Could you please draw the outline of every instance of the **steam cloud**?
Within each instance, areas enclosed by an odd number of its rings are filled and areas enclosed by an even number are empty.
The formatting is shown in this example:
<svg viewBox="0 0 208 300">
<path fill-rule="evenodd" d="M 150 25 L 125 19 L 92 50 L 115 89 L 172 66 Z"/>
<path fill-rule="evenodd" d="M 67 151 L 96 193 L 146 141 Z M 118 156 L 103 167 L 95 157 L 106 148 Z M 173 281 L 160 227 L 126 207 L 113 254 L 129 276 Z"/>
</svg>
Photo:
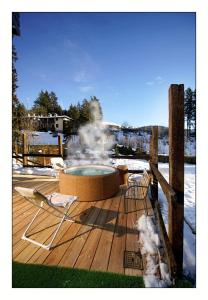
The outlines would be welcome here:
<svg viewBox="0 0 208 300">
<path fill-rule="evenodd" d="M 97 101 L 92 101 L 90 104 L 90 110 L 92 122 L 90 122 L 85 125 L 80 127 L 78 133 L 80 135 L 72 137 L 68 143 L 68 157 L 73 165 L 82 164 L 110 164 L 110 160 L 108 156 L 108 150 L 113 146 L 114 142 L 114 136 L 108 134 L 106 128 L 103 124 L 102 119 Z"/>
</svg>

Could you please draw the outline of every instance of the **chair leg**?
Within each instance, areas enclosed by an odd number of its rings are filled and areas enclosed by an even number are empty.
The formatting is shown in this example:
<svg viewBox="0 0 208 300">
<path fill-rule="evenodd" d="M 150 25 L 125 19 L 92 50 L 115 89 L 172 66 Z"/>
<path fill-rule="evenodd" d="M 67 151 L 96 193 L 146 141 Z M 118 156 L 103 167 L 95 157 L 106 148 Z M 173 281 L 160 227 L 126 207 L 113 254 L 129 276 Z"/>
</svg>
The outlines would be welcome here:
<svg viewBox="0 0 208 300">
<path fill-rule="evenodd" d="M 61 226 L 65 220 L 69 221 L 74 222 L 73 220 L 69 219 L 67 219 L 67 215 L 69 208 L 68 206 L 62 218 L 55 231 L 49 244 L 43 244 L 31 239 L 26 236 L 27 231 L 28 231 L 32 224 L 35 220 L 40 210 L 41 210 L 43 206 L 41 203 L 41 207 L 35 215 L 31 222 L 28 226 L 26 230 L 23 234 L 22 239 L 30 242 L 47 250 L 51 250 L 50 249 L 55 238 L 56 237 Z"/>
<path fill-rule="evenodd" d="M 22 236 L 23 241 L 24 240 L 27 238 L 26 234 L 29 229 L 30 228 L 32 224 L 35 220 L 39 213 L 42 208 L 42 207 L 43 206 L 41 202 L 41 209 L 40 207 L 30 223 L 29 224 Z"/>
</svg>

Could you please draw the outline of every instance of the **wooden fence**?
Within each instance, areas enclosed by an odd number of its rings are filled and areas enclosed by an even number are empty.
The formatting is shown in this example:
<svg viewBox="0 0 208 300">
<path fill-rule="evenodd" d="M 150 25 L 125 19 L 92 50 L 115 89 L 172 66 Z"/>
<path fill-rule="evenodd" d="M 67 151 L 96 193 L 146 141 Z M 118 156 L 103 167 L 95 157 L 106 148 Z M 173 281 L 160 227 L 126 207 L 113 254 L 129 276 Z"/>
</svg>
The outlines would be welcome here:
<svg viewBox="0 0 208 300">
<path fill-rule="evenodd" d="M 63 150 L 62 137 L 58 135 L 58 145 L 29 145 L 28 141 L 28 137 L 27 133 L 23 133 L 22 138 L 22 143 L 21 147 L 14 145 L 13 153 L 14 153 L 12 157 L 23 163 L 24 168 L 25 167 L 51 167 L 50 162 L 50 158 L 55 157 L 62 157 L 63 159 Z"/>
<path fill-rule="evenodd" d="M 170 271 L 172 276 L 181 276 L 183 271 L 183 235 L 184 213 L 184 85 L 170 85 L 169 92 L 169 184 L 158 169 L 158 129 L 157 125 L 152 128 L 152 135 L 150 147 L 150 168 L 153 179 L 153 183 L 151 186 L 151 199 L 153 207 L 154 208 L 164 245 Z M 160 206 L 158 200 L 158 183 L 159 183 L 167 200 L 168 208 L 168 233 L 167 233 L 160 209 Z"/>
</svg>

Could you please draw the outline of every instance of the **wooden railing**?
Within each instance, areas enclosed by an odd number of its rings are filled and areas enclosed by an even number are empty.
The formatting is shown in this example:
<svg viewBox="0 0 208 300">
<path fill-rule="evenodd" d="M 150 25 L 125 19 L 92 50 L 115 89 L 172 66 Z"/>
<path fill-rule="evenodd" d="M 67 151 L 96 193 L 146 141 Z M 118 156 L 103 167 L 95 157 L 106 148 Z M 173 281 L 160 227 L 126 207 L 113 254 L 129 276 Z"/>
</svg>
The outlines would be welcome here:
<svg viewBox="0 0 208 300">
<path fill-rule="evenodd" d="M 175 279 L 176 275 L 177 267 L 173 251 L 164 222 L 161 211 L 159 202 L 157 198 L 155 198 L 154 187 L 154 182 L 151 186 L 151 197 L 152 197 L 151 201 L 158 223 L 157 221 L 160 230 L 161 236 L 163 243 L 168 265 L 170 276 Z M 158 170 L 156 166 L 152 163 L 150 161 L 150 168 L 152 175 L 156 178 L 160 185 L 166 197 L 168 203 L 172 202 L 172 204 L 176 203 L 176 194 L 163 176 Z"/>
<path fill-rule="evenodd" d="M 183 241 L 184 213 L 184 84 L 172 84 L 169 89 L 169 184 L 158 170 L 158 126 L 152 126 L 152 135 L 150 145 L 150 166 L 153 179 L 153 183 L 151 187 L 151 192 L 158 219 L 163 237 L 166 244 L 166 249 L 169 256 L 169 264 L 170 268 L 174 269 L 174 262 L 172 258 L 175 258 L 176 268 L 176 274 L 178 277 L 182 275 L 183 271 Z M 158 196 L 158 182 L 159 182 L 168 202 L 168 234 L 167 234 L 159 207 Z"/>
<path fill-rule="evenodd" d="M 40 149 L 42 153 L 37 152 L 39 153 L 31 152 L 29 150 L 28 137 L 27 133 L 23 133 L 22 138 L 22 153 L 20 154 L 18 153 L 18 149 L 17 144 L 14 148 L 15 154 L 13 154 L 12 158 L 14 158 L 18 160 L 22 160 L 23 166 L 26 167 L 51 167 L 47 158 L 56 157 L 62 157 L 63 159 L 63 149 L 62 138 L 59 134 L 58 139 L 58 146 L 57 144 L 58 149 L 57 153 L 43 153 L 46 152 L 44 148 Z M 35 161 L 27 158 L 36 158 L 37 160 Z M 37 161 L 41 159 L 42 157 L 42 161 Z M 41 147 L 42 146 L 38 147 L 41 148 Z"/>
</svg>

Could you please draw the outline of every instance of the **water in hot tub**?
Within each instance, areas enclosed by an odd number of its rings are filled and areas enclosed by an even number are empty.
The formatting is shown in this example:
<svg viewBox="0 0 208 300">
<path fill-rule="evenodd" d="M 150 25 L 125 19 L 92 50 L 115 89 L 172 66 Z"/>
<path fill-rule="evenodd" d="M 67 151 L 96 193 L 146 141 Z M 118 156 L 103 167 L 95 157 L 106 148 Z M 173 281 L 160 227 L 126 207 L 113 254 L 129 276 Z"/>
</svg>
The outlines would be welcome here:
<svg viewBox="0 0 208 300">
<path fill-rule="evenodd" d="M 66 170 L 65 173 L 68 174 L 80 176 L 89 176 L 104 175 L 109 174 L 113 172 L 113 169 L 107 168 L 97 167 L 91 166 L 89 167 L 79 167 Z"/>
</svg>

